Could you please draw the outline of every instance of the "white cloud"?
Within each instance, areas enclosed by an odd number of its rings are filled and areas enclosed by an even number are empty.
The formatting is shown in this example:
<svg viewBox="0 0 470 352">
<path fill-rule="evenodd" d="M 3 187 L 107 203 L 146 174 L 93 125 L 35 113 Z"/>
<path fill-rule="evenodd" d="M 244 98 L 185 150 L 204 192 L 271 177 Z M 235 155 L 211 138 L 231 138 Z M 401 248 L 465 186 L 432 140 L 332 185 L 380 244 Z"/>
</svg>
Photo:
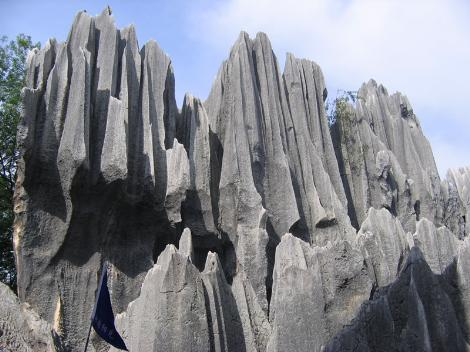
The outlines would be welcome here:
<svg viewBox="0 0 470 352">
<path fill-rule="evenodd" d="M 229 0 L 202 14 L 202 25 L 206 27 L 207 39 L 216 45 L 233 42 L 240 30 L 246 30 L 253 35 L 259 31 L 267 32 L 276 48 L 282 55 L 286 51 L 318 61 L 333 84 L 357 84 L 373 76 L 388 85 L 405 90 L 414 100 L 432 105 L 439 104 L 439 100 L 448 99 L 453 103 L 462 103 L 470 76 L 468 65 L 470 61 L 470 16 L 466 15 L 465 2 L 434 0 L 290 0 Z"/>
<path fill-rule="evenodd" d="M 213 8 L 196 13 L 198 32 L 207 45 L 219 50 L 227 50 L 229 44 L 234 42 L 240 30 L 245 30 L 252 35 L 259 31 L 267 32 L 279 60 L 283 65 L 285 52 L 293 52 L 296 56 L 309 58 L 319 63 L 323 69 L 328 86 L 334 95 L 338 88 L 357 90 L 363 81 L 373 78 L 382 83 L 391 91 L 399 90 L 408 95 L 421 121 L 426 118 L 421 112 L 431 113 L 430 119 L 425 124 L 431 133 L 439 129 L 439 124 L 446 123 L 455 124 L 456 128 L 470 128 L 470 106 L 468 102 L 470 75 L 470 5 L 466 1 L 450 0 L 291 0 L 230 0 L 220 2 Z M 442 119 L 436 118 L 441 111 L 447 112 Z M 470 164 L 469 156 L 461 152 Z M 470 142 L 466 147 L 470 152 Z"/>
</svg>

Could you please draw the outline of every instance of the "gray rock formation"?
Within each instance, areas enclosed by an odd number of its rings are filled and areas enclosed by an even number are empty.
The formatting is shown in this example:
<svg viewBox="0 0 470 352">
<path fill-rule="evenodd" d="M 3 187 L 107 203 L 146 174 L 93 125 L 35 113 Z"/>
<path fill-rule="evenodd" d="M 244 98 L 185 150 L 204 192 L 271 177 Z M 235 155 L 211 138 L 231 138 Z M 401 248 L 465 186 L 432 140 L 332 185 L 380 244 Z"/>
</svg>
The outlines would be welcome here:
<svg viewBox="0 0 470 352">
<path fill-rule="evenodd" d="M 434 222 L 440 220 L 440 180 L 429 145 L 421 130 L 419 122 L 413 112 L 407 99 L 399 93 L 390 96 L 384 87 L 371 80 L 358 91 L 355 110 L 351 105 L 345 106 L 342 118 L 338 118 L 332 129 L 338 162 L 343 178 L 349 204 L 349 214 L 353 223 L 357 228 L 365 219 L 369 208 L 387 208 L 391 213 L 399 218 L 405 230 L 415 232 L 415 220 L 425 217 Z"/>
<path fill-rule="evenodd" d="M 461 308 L 460 304 L 452 300 L 449 294 L 452 289 L 445 275 L 441 276 L 433 274 L 418 247 L 413 247 L 403 269 L 395 282 L 377 291 L 372 299 L 363 304 L 357 317 L 336 336 L 329 343 L 324 351 L 467 351 L 469 347 L 468 342 L 468 336 L 464 330 L 464 322 L 460 320 L 457 313 Z"/>
<path fill-rule="evenodd" d="M 320 351 L 322 347 L 342 326 L 346 321 L 350 321 L 357 311 L 361 303 L 369 297 L 372 287 L 372 283 L 368 275 L 362 255 L 351 247 L 347 241 L 340 241 L 334 244 L 328 243 L 326 247 L 311 246 L 290 234 L 285 234 L 276 250 L 276 258 L 273 276 L 274 283 L 270 309 L 270 318 L 273 328 L 267 351 Z"/>
<path fill-rule="evenodd" d="M 282 134 L 285 147 L 288 151 L 289 161 L 289 166 L 293 175 L 293 183 L 299 210 L 301 216 L 300 220 L 293 230 L 296 235 L 314 244 L 323 245 L 328 241 L 339 239 L 354 239 L 354 233 L 345 209 L 347 204 L 344 190 L 342 185 L 326 118 L 323 101 L 326 97 L 326 90 L 322 73 L 318 65 L 308 60 L 299 60 L 288 54 L 283 77 L 287 104 L 282 123 L 283 129 Z"/>
<path fill-rule="evenodd" d="M 5 351 L 46 352 L 61 351 L 60 339 L 56 331 L 46 322 L 39 317 L 37 313 L 30 309 L 28 303 L 21 303 L 16 295 L 4 284 L 0 282 L 0 295 L 1 299 L 0 304 L 0 350 Z"/>
<path fill-rule="evenodd" d="M 415 245 L 421 249 L 429 266 L 434 273 L 439 274 L 445 271 L 448 266 L 452 264 L 454 258 L 457 254 L 460 242 L 454 234 L 444 226 L 437 229 L 436 228 L 433 223 L 425 218 L 424 218 L 417 223 L 417 230 L 413 237 Z"/>
<path fill-rule="evenodd" d="M 131 351 L 222 351 L 421 350 L 452 351 L 465 349 L 470 342 L 470 269 L 467 219 L 470 215 L 470 168 L 449 171 L 447 179 L 440 181 L 429 144 L 406 97 L 398 93 L 389 96 L 385 88 L 371 80 L 359 90 L 356 104 L 345 103 L 335 123 L 329 126 L 325 110 L 326 87 L 319 65 L 289 54 L 282 74 L 266 34 L 259 33 L 254 39 L 242 32 L 219 70 L 205 102 L 187 93 L 180 111 L 175 104 L 175 81 L 170 58 L 152 40 L 139 49 L 135 28 L 116 29 L 109 7 L 96 17 L 78 12 L 65 44 L 50 39 L 42 49 L 30 52 L 18 142 L 20 152 L 15 198 L 14 246 L 17 262 L 19 300 L 54 330 L 65 351 L 83 351 L 102 261 L 110 262 L 109 284 L 117 327 Z M 9 345 L 35 349 L 35 340 L 52 347 L 50 336 L 37 329 L 22 336 L 11 332 Z M 23 331 L 30 319 L 21 311 L 18 319 L 5 314 L 9 331 Z M 23 310 L 8 291 L 1 292 L 11 312 Z M 109 347 L 93 335 L 90 350 L 106 351 Z"/>
<path fill-rule="evenodd" d="M 442 181 L 441 186 L 441 200 L 443 207 L 443 224 L 446 226 L 461 239 L 469 234 L 470 230 L 465 219 L 469 219 L 470 199 L 470 190 L 469 186 L 470 170 L 469 166 L 462 168 L 449 170 L 447 174 L 447 179 Z"/>
<path fill-rule="evenodd" d="M 377 286 L 385 286 L 391 283 L 396 277 L 402 264 L 403 260 L 407 255 L 409 248 L 413 246 L 413 242 L 406 236 L 398 219 L 393 217 L 387 209 L 383 208 L 379 210 L 370 207 L 366 220 L 362 224 L 356 238 L 356 245 L 360 248 L 368 267 L 370 274 Z"/>
<path fill-rule="evenodd" d="M 208 319 L 206 315 L 205 296 L 202 279 L 196 267 L 190 262 L 189 258 L 181 253 L 172 245 L 168 245 L 159 257 L 157 263 L 147 274 L 144 280 L 139 298 L 129 304 L 127 310 L 116 318 L 117 329 L 123 332 L 123 337 L 129 350 L 144 351 L 209 351 L 209 334 Z"/>
</svg>

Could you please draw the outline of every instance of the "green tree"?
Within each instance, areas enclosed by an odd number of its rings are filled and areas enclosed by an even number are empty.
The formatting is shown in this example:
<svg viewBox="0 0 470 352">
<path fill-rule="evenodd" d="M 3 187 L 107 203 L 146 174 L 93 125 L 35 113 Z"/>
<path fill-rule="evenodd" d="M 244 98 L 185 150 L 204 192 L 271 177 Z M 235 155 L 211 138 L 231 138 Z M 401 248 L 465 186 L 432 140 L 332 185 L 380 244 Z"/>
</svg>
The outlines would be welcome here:
<svg viewBox="0 0 470 352">
<path fill-rule="evenodd" d="M 25 63 L 28 52 L 35 47 L 40 47 L 39 43 L 33 44 L 30 36 L 19 34 L 15 40 L 10 41 L 5 37 L 0 38 L 0 280 L 16 290 L 16 273 L 12 243 L 12 228 L 14 216 L 13 211 L 13 196 L 15 184 L 16 162 L 18 155 L 18 151 L 16 147 L 16 131 L 20 116 L 21 102 L 21 90 L 25 82 Z"/>
<path fill-rule="evenodd" d="M 348 118 L 348 104 L 356 104 L 357 99 L 363 99 L 357 95 L 357 91 L 352 91 L 338 90 L 336 98 L 333 100 L 327 100 L 325 108 L 327 116 L 328 124 L 330 128 L 336 123 L 337 119 L 342 118 Z"/>
</svg>

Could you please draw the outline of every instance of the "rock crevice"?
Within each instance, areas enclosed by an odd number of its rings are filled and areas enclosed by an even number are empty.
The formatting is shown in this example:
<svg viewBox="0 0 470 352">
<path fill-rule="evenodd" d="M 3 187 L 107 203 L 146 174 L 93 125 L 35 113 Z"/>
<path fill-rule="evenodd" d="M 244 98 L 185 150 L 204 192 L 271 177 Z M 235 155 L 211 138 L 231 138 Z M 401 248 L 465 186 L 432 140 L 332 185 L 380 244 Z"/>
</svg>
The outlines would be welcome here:
<svg viewBox="0 0 470 352">
<path fill-rule="evenodd" d="M 252 39 L 243 31 L 219 69 L 208 97 L 203 101 L 187 93 L 180 111 L 175 101 L 175 80 L 171 60 L 153 40 L 139 47 L 134 26 L 117 29 L 108 7 L 99 16 L 77 13 L 65 44 L 50 39 L 42 49 L 29 53 L 22 117 L 17 137 L 20 153 L 15 194 L 14 248 L 17 262 L 19 300 L 36 312 L 41 323 L 23 338 L 12 330 L 26 331 L 31 315 L 5 292 L 7 312 L 20 312 L 18 320 L 9 314 L 1 327 L 0 348 L 6 339 L 18 338 L 16 345 L 31 350 L 39 343 L 47 350 L 82 351 L 98 283 L 98 272 L 104 260 L 110 263 L 109 283 L 118 329 L 131 351 L 278 351 L 417 350 L 458 351 L 468 349 L 470 325 L 468 242 L 470 207 L 470 168 L 450 170 L 446 179 L 440 180 L 429 144 L 407 98 L 398 92 L 390 96 L 384 87 L 371 80 L 359 89 L 357 102 L 344 105 L 344 115 L 329 125 L 325 109 L 326 89 L 322 72 L 317 63 L 288 54 L 282 73 L 267 36 L 261 32 Z M 108 348 L 94 335 L 91 349 L 103 351 Z M 44 329 L 54 330 L 53 342 Z"/>
</svg>

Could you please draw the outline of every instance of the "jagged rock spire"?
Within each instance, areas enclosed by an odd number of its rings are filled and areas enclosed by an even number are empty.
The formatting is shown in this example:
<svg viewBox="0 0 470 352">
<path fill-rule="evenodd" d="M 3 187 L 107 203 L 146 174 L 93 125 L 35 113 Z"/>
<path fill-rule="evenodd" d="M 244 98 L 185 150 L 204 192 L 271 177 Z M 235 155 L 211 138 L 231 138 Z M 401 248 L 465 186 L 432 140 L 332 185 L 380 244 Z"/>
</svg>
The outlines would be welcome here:
<svg viewBox="0 0 470 352">
<path fill-rule="evenodd" d="M 117 29 L 108 6 L 98 17 L 78 12 L 65 44 L 50 39 L 43 48 L 28 54 L 26 84 L 22 94 L 24 107 L 17 137 L 20 153 L 15 194 L 14 248 L 17 262 L 19 299 L 38 313 L 42 325 L 54 329 L 66 350 L 79 351 L 84 342 L 98 283 L 98 272 L 104 259 L 110 263 L 109 284 L 118 327 L 131 350 L 200 351 L 281 351 L 342 350 L 357 342 L 365 349 L 411 346 L 415 349 L 461 350 L 470 342 L 468 312 L 458 307 L 468 307 L 468 232 L 470 176 L 469 167 L 450 171 L 446 180 L 439 180 L 431 149 L 407 98 L 399 93 L 389 95 L 384 87 L 371 80 L 359 89 L 357 103 L 344 106 L 347 115 L 328 127 L 324 103 L 327 94 L 323 75 L 318 64 L 289 54 L 282 74 L 266 34 L 259 33 L 253 40 L 243 31 L 220 68 L 206 101 L 186 94 L 181 111 L 176 107 L 174 74 L 170 59 L 154 40 L 139 48 L 134 26 Z M 8 315 L 6 325 L 17 327 L 30 318 L 13 320 Z M 92 338 L 94 350 L 107 349 L 97 338 Z M 9 300 L 6 304 L 8 311 L 18 311 L 18 304 Z M 388 335 L 378 340 L 381 331 Z"/>
</svg>

